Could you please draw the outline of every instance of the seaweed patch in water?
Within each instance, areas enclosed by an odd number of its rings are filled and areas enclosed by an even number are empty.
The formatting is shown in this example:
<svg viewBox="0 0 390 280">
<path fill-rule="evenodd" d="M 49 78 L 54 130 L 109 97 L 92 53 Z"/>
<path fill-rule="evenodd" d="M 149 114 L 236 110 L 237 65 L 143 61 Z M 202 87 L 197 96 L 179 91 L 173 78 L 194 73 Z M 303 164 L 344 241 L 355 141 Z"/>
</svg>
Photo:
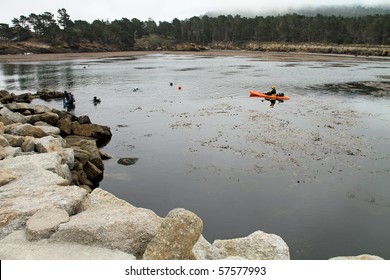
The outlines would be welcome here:
<svg viewBox="0 0 390 280">
<path fill-rule="evenodd" d="M 240 65 L 231 65 L 227 67 L 233 68 L 244 69 L 248 69 L 254 67 L 251 65 L 247 65 L 244 64 Z"/>
<path fill-rule="evenodd" d="M 190 71 L 201 70 L 204 68 L 198 67 L 189 67 L 187 68 L 183 68 L 177 70 L 179 71 Z"/>
<path fill-rule="evenodd" d="M 335 84 L 325 84 L 321 86 L 311 87 L 317 89 L 318 88 L 333 92 L 339 92 L 351 94 L 357 93 L 358 94 L 370 95 L 378 97 L 385 97 L 389 96 L 390 88 L 390 81 L 365 81 L 361 82 L 354 82 Z"/>
<path fill-rule="evenodd" d="M 290 64 L 286 64 L 279 66 L 282 67 L 296 67 L 301 66 L 297 63 L 288 63 Z"/>
<path fill-rule="evenodd" d="M 342 68 L 347 68 L 352 66 L 354 65 L 339 63 L 334 63 L 330 65 L 329 66 L 329 67 Z"/>
<path fill-rule="evenodd" d="M 141 70 L 149 70 L 156 69 L 156 67 L 134 67 L 134 69 Z"/>
</svg>

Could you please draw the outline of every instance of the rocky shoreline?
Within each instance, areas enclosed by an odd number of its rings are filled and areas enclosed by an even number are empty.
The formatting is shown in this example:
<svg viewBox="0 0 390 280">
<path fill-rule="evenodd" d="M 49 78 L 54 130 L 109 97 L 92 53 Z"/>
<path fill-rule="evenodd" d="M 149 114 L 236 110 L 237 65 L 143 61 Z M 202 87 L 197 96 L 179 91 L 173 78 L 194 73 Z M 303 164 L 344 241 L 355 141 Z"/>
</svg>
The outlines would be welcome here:
<svg viewBox="0 0 390 280">
<path fill-rule="evenodd" d="M 43 105 L 36 105 L 29 103 L 32 95 L 16 96 L 6 91 L 0 91 L 0 99 L 4 104 L 0 106 L 0 259 L 86 259 L 203 260 L 232 259 L 273 260 L 290 260 L 289 247 L 280 236 L 263 232 L 259 230 L 246 237 L 227 240 L 216 240 L 211 244 L 202 236 L 203 222 L 196 214 L 181 208 L 171 210 L 166 217 L 160 217 L 151 210 L 136 207 L 97 187 L 103 176 L 104 168 L 103 159 L 107 157 L 98 149 L 110 141 L 112 135 L 109 127 L 93 124 L 87 116 L 74 116 L 68 112 L 55 110 Z M 62 98 L 61 93 L 50 91 L 35 94 L 35 98 Z M 357 259 L 382 259 L 376 256 L 362 255 L 355 257 L 345 257 Z"/>
<path fill-rule="evenodd" d="M 128 51 L 148 52 L 152 51 L 193 52 L 206 52 L 211 50 L 218 51 L 242 51 L 265 52 L 277 52 L 288 53 L 295 52 L 319 54 L 333 54 L 363 56 L 369 56 L 388 57 L 390 53 L 389 45 L 348 44 L 314 43 L 300 43 L 278 42 L 236 41 L 223 41 L 205 45 L 190 43 L 184 43 L 178 44 L 171 42 L 162 40 L 153 43 L 147 40 L 140 39 L 136 43 L 133 49 Z M 89 53 L 103 52 L 121 52 L 118 48 L 113 46 L 94 43 L 84 43 L 77 49 L 72 49 L 64 45 L 52 45 L 38 41 L 28 41 L 24 42 L 4 42 L 0 43 L 0 55 L 46 54 L 74 54 L 81 53 L 85 55 Z"/>
<path fill-rule="evenodd" d="M 180 49 L 176 50 L 167 50 L 163 49 L 159 50 L 137 51 L 114 51 L 75 53 L 35 53 L 5 54 L 0 54 L 0 63 L 40 62 L 45 61 L 56 61 L 82 59 L 99 59 L 106 58 L 114 59 L 119 58 L 158 54 L 184 55 L 203 56 L 211 57 L 216 56 L 240 56 L 251 57 L 259 59 L 263 59 L 281 61 L 328 61 L 351 60 L 359 59 L 360 60 L 388 60 L 389 56 L 352 55 L 347 53 L 337 53 L 327 52 L 323 53 L 317 52 L 311 52 L 297 48 L 283 51 L 277 48 L 273 49 L 264 50 L 228 49 L 188 50 L 184 50 Z"/>
<path fill-rule="evenodd" d="M 70 173 L 66 174 L 66 178 L 70 184 L 81 186 L 92 189 L 98 186 L 103 177 L 104 166 L 102 161 L 105 155 L 101 154 L 99 149 L 110 141 L 112 135 L 109 127 L 92 124 L 88 116 L 81 116 L 77 117 L 68 112 L 51 109 L 42 105 L 34 105 L 29 103 L 33 96 L 46 100 L 57 99 L 63 99 L 63 93 L 47 90 L 39 92 L 35 95 L 28 93 L 17 96 L 6 91 L 0 91 L 0 102 L 7 103 L 1 107 L 0 114 L 0 121 L 5 125 L 4 129 L 3 142 L 5 147 L 0 152 L 0 159 L 37 153 L 43 153 L 58 152 L 63 160 L 63 164 L 68 166 Z M 24 101 L 24 103 L 16 103 L 20 101 Z"/>
</svg>

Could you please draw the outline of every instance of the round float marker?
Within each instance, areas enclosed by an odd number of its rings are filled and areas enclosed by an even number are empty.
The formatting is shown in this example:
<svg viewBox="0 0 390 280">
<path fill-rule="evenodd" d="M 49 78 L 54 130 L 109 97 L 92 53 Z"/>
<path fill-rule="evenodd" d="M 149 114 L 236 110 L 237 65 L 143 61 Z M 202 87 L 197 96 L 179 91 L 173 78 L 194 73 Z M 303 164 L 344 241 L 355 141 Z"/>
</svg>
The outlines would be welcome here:
<svg viewBox="0 0 390 280">
<path fill-rule="evenodd" d="M 180 86 L 179 85 L 178 90 L 181 90 L 183 88 Z"/>
</svg>

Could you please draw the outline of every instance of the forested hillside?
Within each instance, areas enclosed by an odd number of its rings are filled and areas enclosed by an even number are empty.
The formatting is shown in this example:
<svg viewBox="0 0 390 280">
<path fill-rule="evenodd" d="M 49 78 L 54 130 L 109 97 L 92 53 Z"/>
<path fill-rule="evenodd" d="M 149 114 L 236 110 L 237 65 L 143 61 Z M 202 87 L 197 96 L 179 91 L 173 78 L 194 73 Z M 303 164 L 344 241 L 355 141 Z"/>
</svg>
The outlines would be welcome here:
<svg viewBox="0 0 390 280">
<path fill-rule="evenodd" d="M 390 45 L 390 14 L 382 14 L 350 17 L 317 15 L 313 16 L 307 16 L 296 14 L 290 14 L 274 16 L 263 16 L 249 17 L 226 15 L 213 17 L 207 16 L 197 16 L 184 20 L 174 19 L 170 22 L 156 22 L 152 19 L 141 21 L 135 18 L 131 19 L 124 18 L 112 21 L 96 20 L 91 23 L 83 20 L 72 20 L 66 9 L 59 9 L 57 17 L 51 13 L 23 15 L 13 20 L 11 25 L 4 23 L 0 24 L 0 52 L 7 53 L 7 44 L 36 40 L 54 46 L 61 46 L 62 50 L 73 51 L 80 50 L 83 46 L 97 44 L 111 50 L 132 50 L 146 47 L 152 49 L 168 47 L 175 44 L 196 44 L 204 46 L 221 46 L 234 45 L 238 46 L 250 42 L 302 43 L 311 44 L 351 44 Z M 136 44 L 141 41 L 145 44 Z"/>
</svg>

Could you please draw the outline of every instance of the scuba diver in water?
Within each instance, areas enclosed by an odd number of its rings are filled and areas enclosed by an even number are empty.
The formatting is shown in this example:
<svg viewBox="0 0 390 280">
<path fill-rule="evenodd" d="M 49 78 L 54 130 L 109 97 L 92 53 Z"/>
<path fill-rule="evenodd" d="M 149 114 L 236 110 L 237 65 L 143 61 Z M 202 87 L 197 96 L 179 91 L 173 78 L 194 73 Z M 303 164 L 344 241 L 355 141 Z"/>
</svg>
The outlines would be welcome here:
<svg viewBox="0 0 390 280">
<path fill-rule="evenodd" d="M 93 103 L 96 107 L 97 104 L 101 103 L 101 101 L 99 97 L 98 99 L 95 95 L 93 99 Z"/>
<path fill-rule="evenodd" d="M 68 93 L 67 91 L 64 91 L 64 97 L 63 104 L 64 108 L 67 108 L 67 111 L 70 111 L 75 108 L 74 102 L 75 104 L 75 99 L 72 93 Z"/>
</svg>

